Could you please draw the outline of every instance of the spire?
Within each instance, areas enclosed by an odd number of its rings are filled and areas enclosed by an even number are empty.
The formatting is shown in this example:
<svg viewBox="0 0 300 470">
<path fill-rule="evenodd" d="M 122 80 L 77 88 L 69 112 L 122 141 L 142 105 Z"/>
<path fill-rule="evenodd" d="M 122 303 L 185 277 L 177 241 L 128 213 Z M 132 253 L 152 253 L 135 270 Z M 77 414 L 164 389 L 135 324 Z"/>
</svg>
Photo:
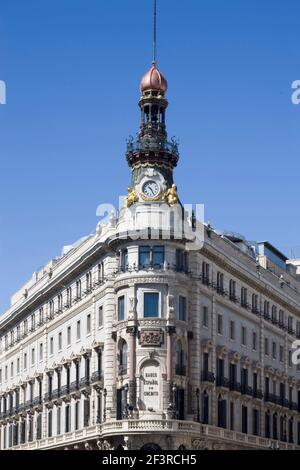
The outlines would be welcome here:
<svg viewBox="0 0 300 470">
<path fill-rule="evenodd" d="M 157 59 L 157 0 L 154 0 L 154 14 L 153 33 L 153 65 L 156 65 Z"/>
<path fill-rule="evenodd" d="M 165 96 L 167 91 L 167 81 L 157 66 L 157 0 L 154 0 L 153 21 L 153 49 L 152 66 L 144 76 L 141 81 L 140 87 L 141 93 L 139 104 L 141 115 L 140 129 L 136 142 L 133 138 L 128 141 L 127 152 L 127 160 L 130 167 L 135 168 L 142 164 L 150 166 L 154 168 L 161 168 L 162 165 L 169 173 L 168 182 L 168 186 L 172 186 L 172 170 L 177 164 L 179 158 L 178 147 L 175 140 L 168 142 L 166 123 L 166 111 L 168 106 L 168 102 Z"/>
</svg>

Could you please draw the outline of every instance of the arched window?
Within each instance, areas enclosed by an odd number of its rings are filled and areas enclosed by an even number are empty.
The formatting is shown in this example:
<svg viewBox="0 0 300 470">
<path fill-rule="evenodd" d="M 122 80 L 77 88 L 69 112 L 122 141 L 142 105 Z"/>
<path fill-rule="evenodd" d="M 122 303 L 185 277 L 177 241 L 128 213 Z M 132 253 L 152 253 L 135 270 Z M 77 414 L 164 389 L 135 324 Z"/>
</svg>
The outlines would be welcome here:
<svg viewBox="0 0 300 470">
<path fill-rule="evenodd" d="M 179 339 L 176 343 L 175 349 L 176 363 L 176 369 L 175 371 L 176 375 L 180 375 L 182 376 L 186 375 L 186 369 L 185 356 L 185 352 L 183 349 L 182 344 L 180 340 Z"/>
<path fill-rule="evenodd" d="M 127 344 L 125 340 L 121 339 L 119 343 L 119 375 L 126 375 L 127 373 L 127 364 L 128 352 L 128 348 Z"/>
</svg>

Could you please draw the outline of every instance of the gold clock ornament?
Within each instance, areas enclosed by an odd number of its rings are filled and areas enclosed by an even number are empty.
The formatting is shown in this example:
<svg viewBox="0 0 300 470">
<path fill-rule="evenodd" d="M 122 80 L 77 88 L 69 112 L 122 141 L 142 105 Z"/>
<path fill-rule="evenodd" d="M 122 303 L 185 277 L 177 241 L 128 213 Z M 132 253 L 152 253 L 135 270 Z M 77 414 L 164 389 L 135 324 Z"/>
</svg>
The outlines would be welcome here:
<svg viewBox="0 0 300 470">
<path fill-rule="evenodd" d="M 165 201 L 167 202 L 169 206 L 172 206 L 177 204 L 179 200 L 177 190 L 177 188 L 175 184 L 173 184 L 171 188 L 170 188 L 165 192 L 164 197 Z"/>
<path fill-rule="evenodd" d="M 129 187 L 128 190 L 128 195 L 126 199 L 126 207 L 129 208 L 135 203 L 138 202 L 139 198 L 137 193 L 133 188 Z"/>
</svg>

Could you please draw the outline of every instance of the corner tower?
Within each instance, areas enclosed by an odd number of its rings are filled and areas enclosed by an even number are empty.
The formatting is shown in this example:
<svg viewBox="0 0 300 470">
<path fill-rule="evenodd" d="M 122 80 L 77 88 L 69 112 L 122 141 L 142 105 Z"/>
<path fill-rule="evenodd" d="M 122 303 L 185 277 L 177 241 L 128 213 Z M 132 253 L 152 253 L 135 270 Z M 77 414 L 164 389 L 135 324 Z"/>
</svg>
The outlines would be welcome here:
<svg viewBox="0 0 300 470">
<path fill-rule="evenodd" d="M 168 141 L 166 126 L 166 111 L 168 106 L 168 102 L 166 98 L 167 86 L 167 81 L 163 75 L 157 67 L 156 61 L 153 61 L 151 68 L 142 79 L 140 87 L 141 95 L 139 105 L 141 112 L 141 118 L 140 129 L 136 140 L 130 138 L 127 143 L 127 161 L 132 170 L 132 179 L 127 200 L 127 208 L 137 202 L 147 202 L 151 203 L 160 202 L 165 202 L 172 206 L 178 203 L 177 191 L 174 184 L 173 175 L 173 171 L 177 164 L 179 159 L 178 145 L 175 139 Z"/>
</svg>

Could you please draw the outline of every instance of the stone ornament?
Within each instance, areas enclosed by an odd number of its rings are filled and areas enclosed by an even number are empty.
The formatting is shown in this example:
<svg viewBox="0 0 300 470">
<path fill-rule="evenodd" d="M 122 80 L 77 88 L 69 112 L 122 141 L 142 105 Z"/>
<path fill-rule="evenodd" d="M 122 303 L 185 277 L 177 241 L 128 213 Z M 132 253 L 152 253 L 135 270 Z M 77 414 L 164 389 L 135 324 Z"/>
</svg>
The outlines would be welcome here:
<svg viewBox="0 0 300 470">
<path fill-rule="evenodd" d="M 163 334 L 162 330 L 158 329 L 155 329 L 151 330 L 142 330 L 140 334 L 140 344 L 143 346 L 147 347 L 152 346 L 156 346 L 160 347 L 162 345 L 163 341 Z"/>
</svg>

